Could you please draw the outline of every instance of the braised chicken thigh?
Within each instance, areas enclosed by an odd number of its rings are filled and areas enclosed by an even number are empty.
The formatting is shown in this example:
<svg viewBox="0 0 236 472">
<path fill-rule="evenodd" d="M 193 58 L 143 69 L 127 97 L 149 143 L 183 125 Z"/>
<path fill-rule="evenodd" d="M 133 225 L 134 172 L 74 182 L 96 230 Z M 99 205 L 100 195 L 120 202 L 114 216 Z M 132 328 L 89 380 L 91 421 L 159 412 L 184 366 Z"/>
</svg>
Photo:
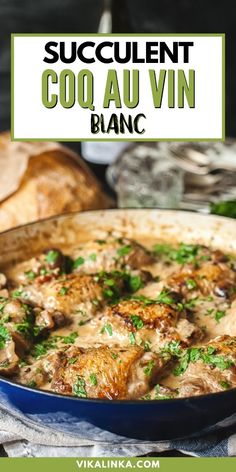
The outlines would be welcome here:
<svg viewBox="0 0 236 472">
<path fill-rule="evenodd" d="M 69 349 L 58 353 L 54 374 L 52 378 L 52 389 L 63 394 L 73 394 L 79 396 L 98 398 L 118 399 L 131 398 L 139 398 L 139 396 L 145 394 L 155 382 L 155 380 L 162 371 L 165 364 L 164 360 L 153 353 L 144 351 L 141 347 L 135 346 L 124 348 L 109 348 L 107 345 L 102 347 L 83 350 L 75 347 Z"/>
<path fill-rule="evenodd" d="M 182 354 L 182 360 L 180 356 L 182 364 L 184 357 L 187 365 L 186 370 L 182 373 L 180 381 L 179 394 L 180 397 L 197 395 L 221 391 L 229 388 L 236 387 L 236 337 L 226 336 L 220 336 L 200 347 L 192 348 Z"/>
<path fill-rule="evenodd" d="M 163 291 L 157 300 L 150 300 L 142 296 L 128 300 L 124 300 L 117 304 L 109 306 L 102 317 L 103 323 L 111 325 L 114 334 L 118 333 L 119 336 L 123 338 L 123 343 L 127 342 L 127 344 L 132 343 L 151 347 L 155 351 L 157 350 L 167 342 L 172 339 L 179 340 L 185 345 L 191 344 L 193 341 L 200 340 L 203 336 L 201 329 L 193 323 L 188 320 L 185 313 L 179 310 L 176 303 L 172 297 L 173 295 Z"/>
<path fill-rule="evenodd" d="M 109 237 L 104 240 L 98 240 L 89 242 L 84 244 L 73 252 L 72 256 L 76 266 L 75 271 L 83 273 L 93 273 L 100 272 L 101 270 L 109 272 L 113 270 L 121 270 L 125 268 L 137 269 L 148 265 L 152 263 L 154 259 L 149 251 L 135 241 L 125 238 L 119 238 Z"/>
</svg>

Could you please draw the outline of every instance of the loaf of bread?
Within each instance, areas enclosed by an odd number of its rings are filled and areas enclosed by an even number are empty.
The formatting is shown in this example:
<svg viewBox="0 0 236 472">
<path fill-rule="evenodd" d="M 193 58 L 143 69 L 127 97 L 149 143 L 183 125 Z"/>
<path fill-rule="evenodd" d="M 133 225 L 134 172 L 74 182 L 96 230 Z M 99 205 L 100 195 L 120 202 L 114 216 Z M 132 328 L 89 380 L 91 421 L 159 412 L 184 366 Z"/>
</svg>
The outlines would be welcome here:
<svg viewBox="0 0 236 472">
<path fill-rule="evenodd" d="M 1 133 L 0 138 L 0 231 L 16 226 L 66 212 L 108 208 L 112 206 L 111 200 L 102 190 L 99 184 L 82 159 L 75 153 L 66 147 L 56 143 L 47 143 L 11 142 L 9 133 Z"/>
</svg>

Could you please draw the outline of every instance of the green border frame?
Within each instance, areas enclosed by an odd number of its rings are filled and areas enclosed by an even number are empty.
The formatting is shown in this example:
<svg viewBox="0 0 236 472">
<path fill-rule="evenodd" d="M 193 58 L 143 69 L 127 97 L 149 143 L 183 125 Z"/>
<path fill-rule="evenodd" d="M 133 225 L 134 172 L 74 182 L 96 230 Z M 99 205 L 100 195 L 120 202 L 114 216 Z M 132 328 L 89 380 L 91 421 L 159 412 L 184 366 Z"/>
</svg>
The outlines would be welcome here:
<svg viewBox="0 0 236 472">
<path fill-rule="evenodd" d="M 85 141 L 94 142 L 121 142 L 119 141 L 128 142 L 174 142 L 181 141 L 210 142 L 208 141 L 216 142 L 225 141 L 225 33 L 148 33 L 116 33 L 112 34 L 100 33 L 95 34 L 85 33 L 84 34 L 80 33 L 12 33 L 11 36 L 11 141 L 36 141 L 41 142 L 45 141 L 72 142 L 81 142 Z M 122 136 L 121 138 L 72 138 L 68 139 L 64 138 L 15 138 L 14 133 L 14 38 L 18 37 L 92 37 L 176 37 L 221 37 L 222 41 L 222 132 L 220 138 L 153 138 L 149 139 L 145 138 L 126 138 Z"/>
<path fill-rule="evenodd" d="M 38 458 L 34 457 L 0 458 L 0 468 L 5 472 L 40 472 L 43 470 L 46 472 L 63 472 L 67 471 L 76 472 L 90 472 L 95 469 L 110 472 L 126 472 L 130 470 L 134 472 L 157 472 L 161 471 L 166 472 L 189 472 L 190 469 L 192 472 L 207 471 L 214 470 L 214 472 L 234 472 L 235 468 L 236 460 L 234 456 L 228 457 L 193 457 L 189 455 L 186 457 L 163 457 L 159 456 L 155 457 L 151 456 L 143 457 L 76 457 L 73 458 L 69 457 L 44 457 Z M 80 468 L 77 464 L 77 462 L 84 462 Z M 88 465 L 91 463 L 92 467 Z"/>
</svg>

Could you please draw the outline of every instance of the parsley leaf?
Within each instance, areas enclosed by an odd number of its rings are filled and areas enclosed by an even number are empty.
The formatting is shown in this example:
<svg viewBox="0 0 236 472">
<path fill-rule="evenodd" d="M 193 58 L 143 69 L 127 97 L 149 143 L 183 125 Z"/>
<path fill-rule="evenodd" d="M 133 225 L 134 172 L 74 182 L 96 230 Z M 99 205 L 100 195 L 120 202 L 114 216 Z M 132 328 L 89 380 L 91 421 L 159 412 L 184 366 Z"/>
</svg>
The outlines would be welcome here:
<svg viewBox="0 0 236 472">
<path fill-rule="evenodd" d="M 182 353 L 182 351 L 180 347 L 180 343 L 181 342 L 172 340 L 172 341 L 166 344 L 161 351 L 163 355 L 163 353 L 167 353 L 173 356 L 180 357 Z"/>
<path fill-rule="evenodd" d="M 7 342 L 11 340 L 11 336 L 9 332 L 4 326 L 0 325 L 0 349 L 3 349 L 5 346 Z"/>
<path fill-rule="evenodd" d="M 17 298 L 21 296 L 23 292 L 23 288 L 22 287 L 18 289 L 13 291 L 12 293 L 12 297 L 15 298 Z"/>
<path fill-rule="evenodd" d="M 98 240 L 94 240 L 100 245 L 102 245 L 106 244 L 106 241 L 101 239 L 96 239 Z"/>
<path fill-rule="evenodd" d="M 141 277 L 139 276 L 141 275 L 130 275 L 128 282 L 129 289 L 131 292 L 135 292 L 139 290 L 142 286 L 143 288 L 143 282 Z"/>
<path fill-rule="evenodd" d="M 35 388 L 37 385 L 35 381 L 33 380 L 30 381 L 25 385 L 32 388 Z"/>
<path fill-rule="evenodd" d="M 72 332 L 70 335 L 66 336 L 60 336 L 61 341 L 62 339 L 63 344 L 74 344 L 75 341 L 78 336 L 78 333 L 76 332 Z"/>
<path fill-rule="evenodd" d="M 47 340 L 43 341 L 40 343 L 35 344 L 35 345 L 31 353 L 34 358 L 38 359 L 42 357 L 47 354 L 48 350 L 52 349 L 57 347 L 57 339 L 56 337 L 52 337 Z"/>
<path fill-rule="evenodd" d="M 60 255 L 59 251 L 55 250 L 49 250 L 47 254 L 46 255 L 45 259 L 48 264 L 54 264 L 60 256 Z"/>
<path fill-rule="evenodd" d="M 158 303 L 163 303 L 169 305 L 174 303 L 174 300 L 169 290 L 164 288 L 156 299 L 155 302 Z"/>
<path fill-rule="evenodd" d="M 118 354 L 117 354 L 113 352 L 111 352 L 111 356 L 115 361 L 118 357 Z"/>
<path fill-rule="evenodd" d="M 133 296 L 132 295 L 131 300 L 134 300 L 142 302 L 144 306 L 147 306 L 153 304 L 159 304 L 161 303 L 169 305 L 176 303 L 172 296 L 170 290 L 164 288 L 158 296 L 157 298 L 153 299 L 147 297 L 143 295 L 139 295 Z"/>
<path fill-rule="evenodd" d="M 78 360 L 77 359 L 76 357 L 73 357 L 68 360 L 68 364 L 71 365 L 76 364 L 74 363 Z"/>
<path fill-rule="evenodd" d="M 86 398 L 87 396 L 85 381 L 82 377 L 78 376 L 77 379 L 77 383 L 73 385 L 73 392 L 75 396 L 82 397 Z"/>
<path fill-rule="evenodd" d="M 170 399 L 174 397 L 170 395 L 168 395 L 170 396 L 161 394 L 160 389 L 161 386 L 158 383 L 155 387 L 155 395 L 154 399 L 157 400 L 161 400 Z"/>
<path fill-rule="evenodd" d="M 141 316 L 135 315 L 131 315 L 130 317 L 133 325 L 135 328 L 140 329 L 144 326 L 144 324 L 141 318 L 139 317 Z"/>
<path fill-rule="evenodd" d="M 130 245 L 125 245 L 121 247 L 117 250 L 117 254 L 119 257 L 123 257 L 127 255 L 131 252 L 132 248 Z"/>
<path fill-rule="evenodd" d="M 67 289 L 69 288 L 64 286 L 62 287 L 61 288 L 59 292 L 59 294 L 63 296 L 67 294 L 69 289 Z"/>
<path fill-rule="evenodd" d="M 136 340 L 135 335 L 134 333 L 130 333 L 129 337 L 130 339 L 130 343 L 131 345 L 135 345 L 136 344 Z"/>
<path fill-rule="evenodd" d="M 89 255 L 89 258 L 90 260 L 95 262 L 97 259 L 97 254 L 95 253 L 93 253 Z"/>
<path fill-rule="evenodd" d="M 90 378 L 90 383 L 92 386 L 96 386 L 98 383 L 96 374 L 92 373 L 91 375 L 90 373 L 89 380 Z"/>
<path fill-rule="evenodd" d="M 186 285 L 189 290 L 192 290 L 197 287 L 197 284 L 194 279 L 190 279 L 186 280 Z"/>
<path fill-rule="evenodd" d="M 164 243 L 160 244 L 156 244 L 153 249 L 153 250 L 156 255 L 163 256 L 169 260 L 176 262 L 181 265 L 186 264 L 195 263 L 199 252 L 200 246 L 198 245 L 186 244 L 182 243 L 176 248 L 168 244 L 162 244 Z"/>
<path fill-rule="evenodd" d="M 222 310 L 217 310 L 215 313 L 215 319 L 218 324 L 223 316 L 224 317 L 226 314 L 226 312 Z"/>
<path fill-rule="evenodd" d="M 225 381 L 220 381 L 219 384 L 221 386 L 225 389 L 229 389 L 231 385 L 230 384 L 229 382 Z"/>
<path fill-rule="evenodd" d="M 30 271 L 25 271 L 24 274 L 26 275 L 27 279 L 31 281 L 35 279 L 36 275 L 32 270 L 28 270 Z"/>
<path fill-rule="evenodd" d="M 102 334 L 106 332 L 109 336 L 112 336 L 113 334 L 113 330 L 111 325 L 110 324 L 106 324 L 102 327 L 101 332 Z"/>
<path fill-rule="evenodd" d="M 78 257 L 75 261 L 74 259 L 73 266 L 73 270 L 75 270 L 80 267 L 80 266 L 84 264 L 85 260 L 83 257 Z"/>
<path fill-rule="evenodd" d="M 150 360 L 147 365 L 144 369 L 143 371 L 146 376 L 150 376 L 152 373 L 155 363 L 153 360 Z"/>
</svg>

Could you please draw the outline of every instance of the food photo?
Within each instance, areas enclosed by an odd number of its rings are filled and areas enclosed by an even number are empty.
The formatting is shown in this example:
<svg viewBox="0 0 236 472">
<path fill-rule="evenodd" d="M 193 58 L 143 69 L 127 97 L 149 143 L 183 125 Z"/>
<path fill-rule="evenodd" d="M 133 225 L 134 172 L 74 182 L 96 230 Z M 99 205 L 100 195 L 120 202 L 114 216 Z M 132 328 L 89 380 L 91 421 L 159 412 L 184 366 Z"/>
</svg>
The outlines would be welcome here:
<svg viewBox="0 0 236 472">
<path fill-rule="evenodd" d="M 148 2 L 125 0 L 48 2 L 0 1 L 3 14 L 2 45 L 0 49 L 0 193 L 0 461 L 12 458 L 154 458 L 159 457 L 232 458 L 236 456 L 236 186 L 235 56 L 233 50 L 235 35 L 233 2 L 229 1 L 224 6 L 218 1 L 200 2 L 198 7 L 192 2 L 157 1 Z M 226 125 L 224 139 L 80 139 L 14 139 L 10 95 L 10 33 L 49 33 L 57 35 L 80 33 L 105 35 L 146 34 L 226 33 L 225 103 Z"/>
</svg>

